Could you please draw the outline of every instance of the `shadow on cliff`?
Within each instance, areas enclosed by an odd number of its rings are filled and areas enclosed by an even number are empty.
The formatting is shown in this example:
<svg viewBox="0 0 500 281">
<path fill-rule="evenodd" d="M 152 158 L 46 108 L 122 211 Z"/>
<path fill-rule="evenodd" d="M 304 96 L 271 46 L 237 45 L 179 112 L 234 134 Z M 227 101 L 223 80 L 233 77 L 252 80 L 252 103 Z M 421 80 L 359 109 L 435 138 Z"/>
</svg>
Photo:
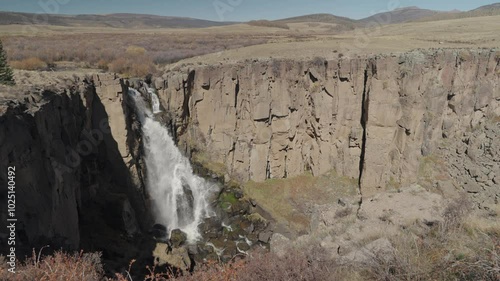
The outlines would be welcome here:
<svg viewBox="0 0 500 281">
<path fill-rule="evenodd" d="M 100 141 L 96 146 L 96 152 L 84 157 L 82 163 L 84 171 L 81 176 L 88 178 L 82 180 L 87 188 L 82 188 L 82 197 L 90 200 L 82 200 L 81 210 L 79 210 L 81 246 L 85 251 L 99 251 L 103 253 L 103 261 L 106 271 L 111 274 L 117 270 L 121 271 L 126 268 L 132 259 L 137 260 L 136 266 L 143 266 L 139 269 L 145 270 L 145 265 L 152 262 L 151 254 L 156 243 L 146 233 L 148 228 L 151 224 L 151 217 L 147 210 L 141 188 L 136 186 L 133 182 L 130 173 L 118 148 L 118 144 L 113 137 L 110 128 L 109 117 L 93 86 L 91 92 L 86 95 L 87 107 L 91 112 L 86 129 L 95 132 L 104 131 Z M 83 138 L 89 140 L 99 137 L 92 134 L 84 134 Z"/>
</svg>

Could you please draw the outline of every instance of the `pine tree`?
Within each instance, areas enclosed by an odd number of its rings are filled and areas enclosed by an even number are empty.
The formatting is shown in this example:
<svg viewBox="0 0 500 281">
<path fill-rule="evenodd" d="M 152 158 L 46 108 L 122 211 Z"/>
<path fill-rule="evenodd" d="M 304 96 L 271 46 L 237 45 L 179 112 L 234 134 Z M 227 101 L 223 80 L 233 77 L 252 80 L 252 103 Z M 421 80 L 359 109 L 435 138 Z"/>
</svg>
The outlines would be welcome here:
<svg viewBox="0 0 500 281">
<path fill-rule="evenodd" d="M 14 85 L 15 83 L 13 75 L 13 72 L 7 62 L 7 57 L 5 51 L 3 50 L 3 46 L 1 40 L 0 43 L 0 84 L 10 85 Z"/>
</svg>

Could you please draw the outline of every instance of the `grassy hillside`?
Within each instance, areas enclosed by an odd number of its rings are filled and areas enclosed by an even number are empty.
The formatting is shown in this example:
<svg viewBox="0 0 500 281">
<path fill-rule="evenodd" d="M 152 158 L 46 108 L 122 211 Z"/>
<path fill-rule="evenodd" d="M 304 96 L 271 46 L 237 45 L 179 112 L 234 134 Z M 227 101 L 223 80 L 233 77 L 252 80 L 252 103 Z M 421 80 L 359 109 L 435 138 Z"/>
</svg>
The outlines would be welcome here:
<svg viewBox="0 0 500 281">
<path fill-rule="evenodd" d="M 496 3 L 494 4 L 488 5 L 480 7 L 471 11 L 455 13 L 439 14 L 434 15 L 420 19 L 419 21 L 437 21 L 446 20 L 459 19 L 477 17 L 491 16 L 495 16 L 500 15 L 500 3 Z"/>
<path fill-rule="evenodd" d="M 60 26 L 75 27 L 81 26 L 100 27 L 129 28 L 199 28 L 234 24 L 230 22 L 219 22 L 204 20 L 190 18 L 158 16 L 154 15 L 134 14 L 119 14 L 97 15 L 47 15 L 47 17 L 42 17 L 35 14 L 28 13 L 6 12 L 0 12 L 0 25 L 21 24 L 43 24 Z"/>
</svg>

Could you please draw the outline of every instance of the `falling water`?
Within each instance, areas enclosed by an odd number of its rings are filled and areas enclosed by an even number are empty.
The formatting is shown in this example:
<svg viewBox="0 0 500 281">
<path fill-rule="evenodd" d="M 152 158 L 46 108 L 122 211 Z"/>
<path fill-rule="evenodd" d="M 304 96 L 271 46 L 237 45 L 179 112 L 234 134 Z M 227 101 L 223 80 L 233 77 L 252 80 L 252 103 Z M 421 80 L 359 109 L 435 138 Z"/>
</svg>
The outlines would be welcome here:
<svg viewBox="0 0 500 281">
<path fill-rule="evenodd" d="M 187 234 L 188 241 L 193 242 L 200 238 L 198 227 L 202 220 L 213 215 L 209 206 L 208 199 L 211 193 L 216 191 L 217 187 L 207 182 L 194 174 L 188 159 L 184 157 L 176 146 L 167 129 L 158 122 L 154 120 L 153 115 L 146 105 L 139 92 L 131 88 L 128 93 L 134 98 L 143 132 L 147 173 L 147 189 L 154 204 L 156 218 L 158 222 L 166 226 L 168 234 L 175 229 L 180 229 Z"/>
<path fill-rule="evenodd" d="M 160 108 L 160 104 L 159 99 L 154 89 L 152 88 L 146 87 L 148 93 L 149 93 L 151 101 L 153 113 L 159 113 L 161 112 Z"/>
</svg>

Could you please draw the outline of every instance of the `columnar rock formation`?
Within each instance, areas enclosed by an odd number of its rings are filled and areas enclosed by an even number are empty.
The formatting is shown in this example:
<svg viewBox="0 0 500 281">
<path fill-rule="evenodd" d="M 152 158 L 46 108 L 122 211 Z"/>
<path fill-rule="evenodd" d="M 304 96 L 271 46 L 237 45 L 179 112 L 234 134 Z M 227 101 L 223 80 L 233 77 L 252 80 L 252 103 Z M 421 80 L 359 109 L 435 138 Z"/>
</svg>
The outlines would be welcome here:
<svg viewBox="0 0 500 281">
<path fill-rule="evenodd" d="M 251 61 L 211 66 L 199 66 L 170 72 L 156 82 L 163 105 L 173 114 L 179 140 L 189 148 L 202 152 L 205 158 L 224 165 L 229 176 L 240 181 L 262 181 L 268 178 L 293 177 L 309 170 L 316 176 L 334 169 L 339 175 L 359 179 L 362 194 L 370 195 L 389 185 L 407 185 L 417 181 L 422 157 L 431 155 L 442 140 L 460 138 L 463 133 L 497 119 L 500 114 L 499 50 L 433 50 L 429 51 L 415 51 L 399 55 L 389 55 L 331 60 L 316 59 L 312 61 L 275 60 Z"/>
<path fill-rule="evenodd" d="M 71 249 L 88 248 L 104 249 L 103 245 L 119 244 L 120 234 L 124 236 L 139 233 L 149 221 L 144 200 L 134 182 L 134 177 L 127 167 L 124 158 L 126 129 L 123 115 L 120 82 L 114 75 L 94 76 L 95 83 L 84 81 L 71 85 L 59 85 L 55 88 L 29 94 L 10 101 L 1 100 L 0 116 L 0 168 L 7 172 L 7 166 L 16 166 L 16 193 L 17 243 L 18 255 L 29 254 L 31 247 L 38 247 L 51 244 L 55 249 L 62 247 Z M 7 195 L 6 172 L 0 176 L 2 194 Z M 7 221 L 7 208 L 1 208 L 0 213 L 3 221 Z M 113 242 L 103 238 L 111 235 L 116 236 Z M 108 251 L 108 258 L 117 252 Z M 137 222 L 136 216 L 143 218 Z"/>
</svg>

